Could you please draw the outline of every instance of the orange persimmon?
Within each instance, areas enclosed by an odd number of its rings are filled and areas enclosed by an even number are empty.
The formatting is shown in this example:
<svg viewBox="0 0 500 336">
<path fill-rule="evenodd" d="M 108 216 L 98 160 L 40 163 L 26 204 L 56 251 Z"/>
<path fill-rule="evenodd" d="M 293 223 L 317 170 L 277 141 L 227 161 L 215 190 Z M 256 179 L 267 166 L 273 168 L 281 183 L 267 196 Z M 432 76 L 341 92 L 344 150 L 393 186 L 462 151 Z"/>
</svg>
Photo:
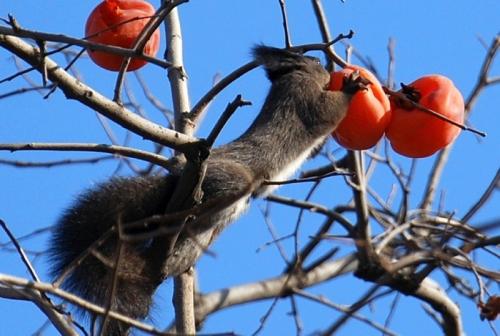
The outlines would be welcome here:
<svg viewBox="0 0 500 336">
<path fill-rule="evenodd" d="M 85 34 L 88 40 L 93 42 L 126 48 L 131 48 L 139 35 L 152 16 L 155 12 L 153 6 L 147 2 L 142 0 L 105 0 L 98 5 L 91 13 L 87 20 L 85 30 Z M 91 59 L 98 65 L 106 69 L 113 71 L 119 71 L 123 57 L 118 55 L 99 51 L 94 51 L 89 49 L 88 53 Z M 144 54 L 151 56 L 155 56 L 159 48 L 160 34 L 158 28 L 152 35 L 144 47 Z M 136 70 L 146 64 L 145 60 L 137 58 L 132 58 L 127 71 Z"/>
<path fill-rule="evenodd" d="M 461 129 L 454 125 L 431 114 L 410 105 L 402 99 L 391 97 L 392 118 L 386 131 L 386 135 L 393 149 L 400 154 L 414 158 L 420 158 L 429 156 L 451 143 L 458 135 Z M 456 122 L 462 124 L 464 120 L 464 103 L 462 95 L 450 79 L 441 75 L 427 75 L 416 80 L 408 85 L 404 85 L 401 91 L 407 98 Z"/>
<path fill-rule="evenodd" d="M 336 141 L 345 148 L 352 150 L 363 150 L 373 147 L 381 138 L 390 120 L 390 105 L 389 101 L 376 77 L 368 70 L 358 66 L 350 65 L 339 72 L 332 72 L 329 89 L 333 91 L 337 91 L 341 90 L 346 79 L 357 70 L 359 76 L 368 81 L 366 88 L 357 91 L 353 96 L 349 106 L 347 114 L 336 129 L 332 134 Z"/>
</svg>

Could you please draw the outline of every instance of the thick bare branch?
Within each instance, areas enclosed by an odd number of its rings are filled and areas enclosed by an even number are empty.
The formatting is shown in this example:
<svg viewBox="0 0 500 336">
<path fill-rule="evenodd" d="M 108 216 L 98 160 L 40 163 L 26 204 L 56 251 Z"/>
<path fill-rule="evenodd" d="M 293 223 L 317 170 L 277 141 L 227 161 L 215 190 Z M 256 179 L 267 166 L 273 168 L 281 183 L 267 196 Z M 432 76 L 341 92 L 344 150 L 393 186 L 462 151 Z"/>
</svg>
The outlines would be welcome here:
<svg viewBox="0 0 500 336">
<path fill-rule="evenodd" d="M 180 334 L 193 335 L 196 333 L 194 307 L 194 270 L 190 268 L 190 270 L 174 278 L 174 296 L 173 301 L 176 313 L 176 332 Z"/>
<path fill-rule="evenodd" d="M 168 73 L 174 110 L 175 129 L 184 134 L 190 135 L 194 133 L 195 125 L 188 122 L 187 114 L 190 110 L 190 106 L 187 75 L 185 71 L 183 56 L 183 44 L 180 18 L 177 8 L 173 8 L 166 17 L 164 21 L 168 47 L 165 57 L 173 66 L 169 69 Z M 199 201 L 201 184 L 204 178 L 206 167 L 203 160 L 199 161 L 192 156 L 188 156 L 189 160 L 184 169 L 178 185 L 166 209 L 166 213 L 177 211 L 181 209 L 188 209 Z M 196 330 L 194 310 L 194 272 L 188 272 L 175 277 L 173 300 L 175 312 L 176 331 L 182 334 L 194 334 Z M 184 227 L 185 221 L 181 225 L 181 229 L 170 239 L 166 241 L 166 236 L 155 239 L 152 246 L 158 250 L 165 249 L 160 255 L 169 255 L 172 251 L 178 236 Z M 168 1 L 162 0 L 163 7 Z"/>
<path fill-rule="evenodd" d="M 350 255 L 339 260 L 325 263 L 317 267 L 313 270 L 303 275 L 293 274 L 288 274 L 255 283 L 245 284 L 198 296 L 196 299 L 195 312 L 198 324 L 205 319 L 208 315 L 216 311 L 236 305 L 276 297 L 290 292 L 291 289 L 304 288 L 323 282 L 349 272 L 353 272 L 357 267 L 357 261 L 354 255 Z"/>
<path fill-rule="evenodd" d="M 446 335 L 451 336 L 459 336 L 464 334 L 459 307 L 449 298 L 445 291 L 441 288 L 437 282 L 429 278 L 426 278 L 412 295 L 418 298 L 432 306 L 434 310 L 440 313 L 443 322 L 441 327 Z"/>
<path fill-rule="evenodd" d="M 166 128 L 152 122 L 137 115 L 120 105 L 112 101 L 78 80 L 65 71 L 49 58 L 45 56 L 45 61 L 49 79 L 53 82 L 57 83 L 59 87 L 69 99 L 75 99 L 94 110 L 102 114 L 116 122 L 122 126 L 148 139 L 183 152 L 197 151 L 198 143 L 197 139 Z M 34 67 L 36 67 L 38 71 L 42 71 L 39 62 L 39 50 L 25 42 L 19 38 L 0 34 L 0 45 L 13 53 Z"/>
</svg>

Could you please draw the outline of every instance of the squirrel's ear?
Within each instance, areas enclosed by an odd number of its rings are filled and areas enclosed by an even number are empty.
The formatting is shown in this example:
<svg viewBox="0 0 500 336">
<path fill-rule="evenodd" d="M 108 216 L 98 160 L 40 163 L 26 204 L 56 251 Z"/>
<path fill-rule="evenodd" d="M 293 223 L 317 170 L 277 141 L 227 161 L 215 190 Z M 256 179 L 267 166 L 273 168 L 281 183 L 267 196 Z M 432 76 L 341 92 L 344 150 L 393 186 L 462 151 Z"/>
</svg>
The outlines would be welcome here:
<svg viewBox="0 0 500 336">
<path fill-rule="evenodd" d="M 252 49 L 252 53 L 256 61 L 263 65 L 267 75 L 268 79 L 272 82 L 282 76 L 295 70 L 297 70 L 304 66 L 304 57 L 300 54 L 278 48 L 261 45 L 257 45 Z"/>
</svg>

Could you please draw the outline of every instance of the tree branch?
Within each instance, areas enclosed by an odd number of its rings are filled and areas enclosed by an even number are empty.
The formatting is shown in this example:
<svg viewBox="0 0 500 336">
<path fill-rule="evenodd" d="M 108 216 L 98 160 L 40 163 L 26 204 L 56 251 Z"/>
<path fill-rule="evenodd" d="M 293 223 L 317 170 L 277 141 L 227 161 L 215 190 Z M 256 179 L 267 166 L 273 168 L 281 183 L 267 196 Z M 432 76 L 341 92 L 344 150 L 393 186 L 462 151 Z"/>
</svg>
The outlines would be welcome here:
<svg viewBox="0 0 500 336">
<path fill-rule="evenodd" d="M 177 8 L 173 8 L 165 18 L 165 28 L 168 48 L 165 57 L 173 65 L 168 72 L 174 108 L 175 129 L 180 132 L 189 135 L 193 134 L 195 126 L 185 117 L 190 110 L 187 76 L 183 61 L 183 43 L 180 19 Z M 167 207 L 166 213 L 190 208 L 201 199 L 201 184 L 204 178 L 206 167 L 204 163 L 205 156 L 188 156 L 188 161 L 184 169 L 177 187 Z M 175 277 L 173 299 L 175 312 L 176 332 L 183 334 L 196 334 L 196 328 L 194 314 L 194 271 L 188 272 Z M 185 220 L 178 232 L 167 243 L 163 248 L 169 257 L 176 243 L 177 237 L 184 226 Z M 162 243 L 166 237 L 158 237 L 153 243 L 153 247 Z M 169 1 L 162 0 L 163 5 Z M 162 249 L 160 245 L 155 249 Z"/>
<path fill-rule="evenodd" d="M 4 297 L 8 297 L 9 290 L 14 290 L 18 293 L 22 293 L 21 296 L 17 295 L 17 299 L 19 299 L 23 296 L 31 301 L 32 297 L 28 295 L 34 290 L 41 291 L 55 295 L 65 300 L 81 307 L 96 314 L 102 315 L 106 314 L 106 309 L 82 299 L 75 295 L 55 287 L 51 284 L 40 282 L 32 282 L 25 279 L 3 274 L 0 273 L 0 283 L 5 286 L 0 285 L 0 294 Z M 163 333 L 148 325 L 129 318 L 113 311 L 109 311 L 109 316 L 115 319 L 135 327 L 139 329 L 150 333 L 154 335 L 168 335 L 167 333 Z M 51 308 L 44 312 L 47 314 L 54 314 L 54 310 L 52 306 Z M 76 335 L 73 330 L 72 333 L 68 333 L 67 335 Z M 35 301 L 34 302 L 38 307 L 39 302 Z"/>
<path fill-rule="evenodd" d="M 103 144 L 77 143 L 28 143 L 24 144 L 0 144 L 0 151 L 4 150 L 13 152 L 18 151 L 37 151 L 41 150 L 60 151 L 71 151 L 94 152 L 110 153 L 113 154 L 137 159 L 153 163 L 170 170 L 175 167 L 175 160 L 165 158 L 164 156 L 145 151 L 127 147 Z"/>
<path fill-rule="evenodd" d="M 57 83 L 59 87 L 69 99 L 75 99 L 85 105 L 111 119 L 127 129 L 148 139 L 180 151 L 184 153 L 194 151 L 198 151 L 199 143 L 197 139 L 163 127 L 137 115 L 120 105 L 110 100 L 72 76 L 67 72 L 62 69 L 53 61 L 49 58 L 45 57 L 48 77 L 51 81 Z M 19 38 L 0 34 L 0 45 L 27 62 L 41 72 L 39 60 L 39 50 L 23 41 Z"/>
<path fill-rule="evenodd" d="M 210 314 L 216 311 L 236 305 L 266 299 L 277 297 L 289 292 L 293 289 L 300 288 L 305 288 L 328 280 L 349 272 L 353 272 L 357 267 L 357 261 L 354 255 L 350 255 L 338 260 L 325 263 L 307 273 L 302 275 L 296 274 L 284 274 L 275 278 L 264 280 L 257 283 L 250 283 L 229 288 L 202 295 L 198 295 L 196 299 L 195 310 L 197 324 L 201 323 Z"/>
<path fill-rule="evenodd" d="M 29 30 L 22 28 L 14 29 L 3 26 L 0 26 L 0 35 L 2 35 L 29 38 L 37 40 L 42 40 L 48 42 L 56 42 L 65 43 L 69 45 L 74 45 L 83 47 L 83 48 L 115 54 L 126 57 L 131 57 L 143 59 L 150 63 L 154 64 L 163 68 L 167 68 L 171 66 L 171 64 L 160 59 L 155 58 L 142 53 L 138 53 L 132 49 L 109 45 L 102 44 L 88 41 L 88 40 L 70 37 L 60 34 L 53 34 Z"/>
</svg>

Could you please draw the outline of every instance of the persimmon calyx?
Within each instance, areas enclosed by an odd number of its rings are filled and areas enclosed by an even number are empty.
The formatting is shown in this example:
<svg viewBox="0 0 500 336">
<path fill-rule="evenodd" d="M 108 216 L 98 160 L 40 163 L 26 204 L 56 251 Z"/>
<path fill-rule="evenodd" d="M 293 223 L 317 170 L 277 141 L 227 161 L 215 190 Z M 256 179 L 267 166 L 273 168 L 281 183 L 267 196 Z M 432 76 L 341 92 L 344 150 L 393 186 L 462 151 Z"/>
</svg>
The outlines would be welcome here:
<svg viewBox="0 0 500 336">
<path fill-rule="evenodd" d="M 414 87 L 410 85 L 407 85 L 401 82 L 400 84 L 401 88 L 401 93 L 405 95 L 408 100 L 402 99 L 398 97 L 394 97 L 396 98 L 392 101 L 398 106 L 406 110 L 410 110 L 416 107 L 415 106 L 415 105 L 407 101 L 409 100 L 415 103 L 419 103 L 421 99 L 422 95 L 420 91 Z"/>
</svg>

